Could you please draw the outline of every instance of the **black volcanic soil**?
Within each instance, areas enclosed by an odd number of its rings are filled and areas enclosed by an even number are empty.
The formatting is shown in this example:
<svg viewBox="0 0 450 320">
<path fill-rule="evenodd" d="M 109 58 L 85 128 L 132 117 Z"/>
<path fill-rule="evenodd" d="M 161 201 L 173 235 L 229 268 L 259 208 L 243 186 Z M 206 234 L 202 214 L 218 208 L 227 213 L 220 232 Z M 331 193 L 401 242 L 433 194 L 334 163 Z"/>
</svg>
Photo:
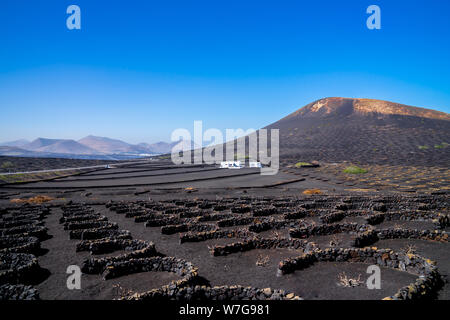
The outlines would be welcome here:
<svg viewBox="0 0 450 320">
<path fill-rule="evenodd" d="M 0 173 L 32 171 L 43 170 L 60 169 L 77 167 L 92 166 L 107 164 L 111 163 L 113 161 L 99 160 L 68 159 L 62 158 L 44 158 L 22 157 L 0 156 Z M 1 168 L 1 165 L 6 162 L 12 163 L 11 167 L 7 169 L 5 168 Z"/>
<path fill-rule="evenodd" d="M 283 276 L 277 275 L 277 266 L 281 260 L 302 254 L 302 249 L 258 249 L 215 257 L 210 254 L 208 247 L 228 244 L 243 240 L 238 238 L 223 238 L 191 243 L 180 244 L 179 233 L 167 235 L 161 233 L 161 227 L 148 227 L 110 209 L 105 205 L 111 200 L 133 208 L 130 212 L 145 209 L 144 203 L 155 201 L 163 206 L 179 208 L 183 212 L 199 208 L 204 201 L 209 201 L 213 204 L 225 203 L 225 207 L 216 212 L 211 208 L 201 209 L 203 214 L 215 213 L 237 218 L 251 216 L 251 213 L 231 213 L 231 207 L 243 204 L 259 207 L 299 201 L 299 204 L 289 204 L 278 207 L 288 212 L 297 210 L 300 203 L 310 204 L 307 217 L 297 220 L 309 224 L 321 225 L 320 216 L 334 211 L 337 205 L 346 201 L 354 205 L 355 215 L 351 215 L 336 223 L 365 223 L 365 219 L 357 214 L 373 214 L 378 212 L 371 209 L 375 203 L 386 203 L 389 212 L 449 213 L 448 194 L 444 193 L 445 184 L 435 186 L 441 192 L 405 192 L 389 186 L 378 189 L 370 186 L 368 181 L 355 181 L 352 186 L 340 183 L 339 178 L 323 168 L 282 168 L 276 176 L 262 176 L 252 169 L 233 170 L 219 169 L 209 166 L 174 166 L 168 162 L 158 161 L 131 166 L 104 170 L 56 180 L 1 187 L 0 208 L 23 208 L 9 201 L 15 198 L 26 198 L 37 195 L 48 195 L 57 199 L 45 204 L 51 207 L 51 212 L 43 222 L 52 238 L 40 242 L 44 253 L 38 256 L 39 264 L 50 273 L 35 286 L 43 299 L 115 299 L 128 292 L 141 292 L 165 285 L 181 277 L 169 272 L 146 272 L 131 274 L 104 281 L 100 275 L 82 275 L 82 290 L 68 290 L 66 286 L 66 267 L 71 264 L 79 265 L 91 255 L 87 252 L 75 252 L 78 240 L 69 240 L 68 233 L 59 222 L 62 212 L 60 206 L 70 202 L 84 204 L 112 222 L 117 222 L 120 230 L 129 230 L 133 238 L 154 242 L 159 253 L 184 259 L 199 267 L 199 274 L 206 285 L 238 285 L 287 290 L 307 299 L 379 299 L 394 294 L 398 289 L 415 281 L 415 275 L 387 268 L 382 268 L 382 290 L 368 290 L 364 284 L 367 277 L 365 264 L 343 262 L 317 263 L 309 268 Z M 420 240 L 399 239 L 379 241 L 373 245 L 379 247 L 390 247 L 397 251 L 404 250 L 410 245 L 414 245 L 419 254 L 437 261 L 441 273 L 445 276 L 450 273 L 448 243 Z M 352 237 L 348 232 L 334 235 L 312 236 L 307 239 L 313 241 L 321 248 L 334 246 L 347 247 Z M 430 219 L 425 221 L 385 221 L 373 228 L 413 228 L 421 230 L 434 230 L 435 226 Z M 361 277 L 363 284 L 354 288 L 346 288 L 338 285 L 338 275 L 343 272 L 350 277 Z M 248 235 L 264 237 L 289 237 L 289 227 Z M 448 286 L 444 286 L 437 297 L 448 300 L 450 290 Z M 303 191 L 319 187 L 321 195 L 304 195 Z M 280 212 L 260 219 L 282 220 L 284 215 Z M 247 229 L 249 224 L 219 228 L 219 230 Z M 99 257 L 116 256 L 125 251 L 119 250 Z M 255 265 L 260 258 L 268 259 L 264 266 Z M 217 225 L 217 220 L 198 223 Z M 428 202 L 435 205 L 426 206 Z"/>
</svg>

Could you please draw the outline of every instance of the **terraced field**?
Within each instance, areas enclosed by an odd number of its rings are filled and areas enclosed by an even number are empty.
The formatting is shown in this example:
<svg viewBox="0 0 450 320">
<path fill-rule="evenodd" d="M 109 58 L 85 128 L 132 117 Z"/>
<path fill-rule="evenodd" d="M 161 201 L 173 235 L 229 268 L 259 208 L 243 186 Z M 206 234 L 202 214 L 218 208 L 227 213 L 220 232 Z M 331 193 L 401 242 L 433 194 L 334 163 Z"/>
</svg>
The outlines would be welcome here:
<svg viewBox="0 0 450 320">
<path fill-rule="evenodd" d="M 173 299 L 179 300 L 270 299 L 416 299 L 427 298 L 450 299 L 450 289 L 447 278 L 450 273 L 448 233 L 450 225 L 449 197 L 445 181 L 412 179 L 409 175 L 418 175 L 421 169 L 393 169 L 403 181 L 396 186 L 385 182 L 380 173 L 390 169 L 369 167 L 366 175 L 349 175 L 342 172 L 347 164 L 324 164 L 311 168 L 284 166 L 276 176 L 262 176 L 257 169 L 228 170 L 204 165 L 176 166 L 161 160 L 129 165 L 47 181 L 1 186 L 0 252 L 2 264 L 0 270 L 0 298 L 5 299 L 116 299 L 150 300 Z M 69 290 L 66 286 L 68 265 L 78 265 L 82 272 L 80 290 Z M 381 288 L 369 290 L 366 285 L 368 265 L 378 265 L 381 271 Z M 447 170 L 427 168 L 426 177 L 433 173 L 445 180 Z M 34 196 L 47 196 L 41 203 L 33 203 Z"/>
</svg>

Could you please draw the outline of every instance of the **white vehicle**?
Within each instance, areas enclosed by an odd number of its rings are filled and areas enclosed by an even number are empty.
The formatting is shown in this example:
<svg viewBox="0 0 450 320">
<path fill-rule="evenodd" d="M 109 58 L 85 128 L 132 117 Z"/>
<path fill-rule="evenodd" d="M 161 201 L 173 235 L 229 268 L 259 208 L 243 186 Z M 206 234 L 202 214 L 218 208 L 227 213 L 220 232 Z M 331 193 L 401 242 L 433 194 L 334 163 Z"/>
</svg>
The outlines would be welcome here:
<svg viewBox="0 0 450 320">
<path fill-rule="evenodd" d="M 229 169 L 240 169 L 244 167 L 245 166 L 241 165 L 241 161 L 232 161 L 231 163 L 230 161 Z"/>
<path fill-rule="evenodd" d="M 220 167 L 221 168 L 236 169 L 240 169 L 244 167 L 241 163 L 241 161 L 224 161 L 226 162 L 221 162 Z"/>
<path fill-rule="evenodd" d="M 260 162 L 250 162 L 249 165 L 250 168 L 262 168 L 262 166 Z"/>
<path fill-rule="evenodd" d="M 228 162 L 224 161 L 226 162 L 221 162 L 220 167 L 221 168 L 228 168 Z"/>
</svg>

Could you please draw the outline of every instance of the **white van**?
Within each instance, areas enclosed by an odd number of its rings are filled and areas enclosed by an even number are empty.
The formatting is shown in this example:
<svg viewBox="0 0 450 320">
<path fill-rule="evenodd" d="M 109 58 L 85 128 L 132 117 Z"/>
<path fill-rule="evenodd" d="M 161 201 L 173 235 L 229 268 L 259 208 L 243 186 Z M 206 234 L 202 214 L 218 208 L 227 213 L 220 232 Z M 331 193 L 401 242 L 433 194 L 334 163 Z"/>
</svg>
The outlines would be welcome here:
<svg viewBox="0 0 450 320">
<path fill-rule="evenodd" d="M 221 168 L 226 168 L 226 170 L 229 166 L 228 167 L 228 162 L 224 161 L 226 162 L 221 162 L 220 167 Z"/>
<path fill-rule="evenodd" d="M 241 165 L 241 161 L 231 161 L 233 162 L 229 162 L 229 169 L 240 169 L 244 167 L 245 166 Z"/>
<path fill-rule="evenodd" d="M 244 167 L 241 163 L 241 161 L 224 161 L 226 162 L 221 162 L 220 167 L 221 168 L 236 169 L 240 169 Z"/>
<path fill-rule="evenodd" d="M 260 162 L 250 162 L 249 165 L 250 168 L 262 168 L 262 166 Z"/>
</svg>

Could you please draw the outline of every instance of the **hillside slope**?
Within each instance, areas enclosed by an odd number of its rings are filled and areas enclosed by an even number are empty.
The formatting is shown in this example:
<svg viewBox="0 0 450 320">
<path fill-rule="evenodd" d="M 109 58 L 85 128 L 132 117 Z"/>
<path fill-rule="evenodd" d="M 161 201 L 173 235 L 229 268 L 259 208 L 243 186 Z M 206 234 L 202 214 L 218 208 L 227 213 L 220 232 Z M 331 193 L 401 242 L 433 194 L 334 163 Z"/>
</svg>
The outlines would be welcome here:
<svg viewBox="0 0 450 320">
<path fill-rule="evenodd" d="M 280 155 L 282 160 L 295 161 L 307 161 L 316 160 L 330 162 L 346 161 L 366 163 L 379 163 L 448 166 L 448 160 L 450 156 L 450 118 L 449 114 L 428 109 L 413 107 L 380 100 L 341 98 L 326 98 L 314 102 L 296 111 L 282 119 L 266 127 L 266 129 L 280 129 Z"/>
<path fill-rule="evenodd" d="M 86 155 L 101 154 L 98 151 L 88 147 L 73 140 L 65 139 L 52 139 L 38 138 L 28 144 L 21 147 L 26 150 L 38 152 L 50 153 L 73 154 Z"/>
</svg>

